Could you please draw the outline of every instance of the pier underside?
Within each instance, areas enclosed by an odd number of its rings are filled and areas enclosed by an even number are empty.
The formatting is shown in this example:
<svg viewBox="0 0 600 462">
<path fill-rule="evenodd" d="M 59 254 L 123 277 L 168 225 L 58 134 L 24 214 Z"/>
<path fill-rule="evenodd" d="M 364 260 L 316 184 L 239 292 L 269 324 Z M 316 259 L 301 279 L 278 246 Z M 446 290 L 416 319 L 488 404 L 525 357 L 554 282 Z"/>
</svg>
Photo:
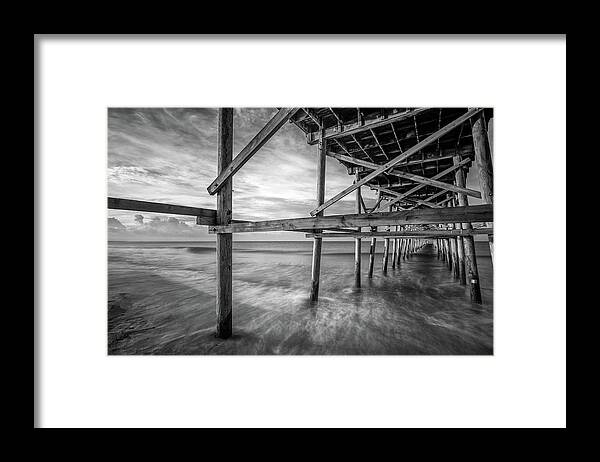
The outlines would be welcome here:
<svg viewBox="0 0 600 462">
<path fill-rule="evenodd" d="M 208 193 L 217 196 L 217 210 L 108 198 L 108 208 L 150 211 L 195 216 L 197 225 L 205 226 L 217 239 L 216 337 L 232 340 L 216 347 L 224 353 L 237 352 L 235 340 L 244 343 L 242 330 L 236 338 L 233 322 L 236 311 L 232 278 L 233 253 L 231 234 L 273 231 L 301 232 L 312 241 L 311 282 L 306 299 L 307 304 L 327 304 L 318 295 L 329 290 L 323 287 L 321 274 L 323 239 L 351 239 L 354 243 L 353 288 L 369 297 L 380 289 L 384 297 L 390 274 L 403 281 L 399 289 L 414 298 L 414 304 L 419 304 L 419 295 L 434 301 L 439 297 L 463 309 L 474 307 L 491 306 L 491 298 L 483 292 L 474 239 L 478 235 L 487 238 L 491 257 L 493 262 L 493 175 L 491 130 L 487 129 L 493 122 L 493 110 L 486 108 L 279 108 L 276 114 L 237 155 L 233 156 L 233 109 L 219 109 L 219 144 L 217 177 L 207 188 Z M 232 221 L 232 178 L 285 123 L 293 123 L 303 132 L 309 145 L 315 145 L 317 169 L 315 207 L 303 217 L 264 221 Z M 348 170 L 348 187 L 329 198 L 325 197 L 325 160 L 327 156 L 336 159 Z M 418 281 L 430 270 L 433 281 L 445 279 L 438 273 L 441 267 L 451 276 L 444 293 L 429 294 Z M 390 339 L 385 352 L 405 355 L 410 348 L 400 340 L 414 334 L 391 326 L 381 336 L 398 336 L 397 343 Z M 327 208 L 350 194 L 355 196 L 355 214 L 327 215 Z M 491 338 L 471 345 L 454 345 L 457 354 L 491 353 Z M 466 176 L 473 165 L 478 169 L 479 190 L 466 187 Z M 367 207 L 360 188 L 369 188 L 377 193 L 376 203 Z M 412 257 L 427 260 L 415 273 L 404 267 Z M 316 321 L 300 311 L 294 322 L 309 323 Z M 323 331 L 297 326 L 300 332 L 324 335 Z M 411 351 L 418 353 L 437 353 L 435 348 L 416 348 Z M 368 253 L 362 254 L 361 239 L 370 239 Z M 214 332 L 214 328 L 204 327 L 198 330 L 198 336 Z M 342 354 L 351 353 L 358 346 L 347 344 Z M 380 270 L 375 269 L 376 254 L 381 256 Z M 250 318 L 240 321 L 240 326 L 255 322 Z M 478 199 L 478 205 L 469 205 L 469 197 Z M 323 343 L 313 342 L 318 354 Z M 305 341 L 298 337 L 287 346 Z M 194 349 L 193 342 L 182 350 Z M 465 302 L 456 302 L 467 294 Z M 415 307 L 415 312 L 423 312 L 423 308 Z M 336 346 L 330 345 L 328 349 L 335 352 Z M 378 354 L 377 348 L 371 348 L 373 354 Z M 342 337 L 351 333 L 337 332 Z"/>
</svg>

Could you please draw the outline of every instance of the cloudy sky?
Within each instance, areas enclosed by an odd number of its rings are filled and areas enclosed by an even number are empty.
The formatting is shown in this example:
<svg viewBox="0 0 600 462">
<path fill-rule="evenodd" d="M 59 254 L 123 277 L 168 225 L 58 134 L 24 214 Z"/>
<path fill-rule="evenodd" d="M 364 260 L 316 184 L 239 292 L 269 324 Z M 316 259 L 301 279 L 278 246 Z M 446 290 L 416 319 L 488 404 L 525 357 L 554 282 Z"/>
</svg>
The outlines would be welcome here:
<svg viewBox="0 0 600 462">
<path fill-rule="evenodd" d="M 108 110 L 108 196 L 216 209 L 216 197 L 208 194 L 206 188 L 217 176 L 217 108 L 129 108 Z M 315 207 L 317 146 L 308 146 L 303 133 L 294 124 L 285 124 L 234 177 L 233 219 L 261 220 L 309 216 L 308 212 Z M 108 236 L 110 240 L 213 240 L 215 236 L 207 234 L 206 226 L 196 226 L 192 217 L 108 210 Z M 234 110 L 234 157 L 276 112 L 274 108 L 244 108 Z M 336 159 L 327 158 L 326 177 L 326 200 L 352 183 L 352 178 Z M 303 233 L 252 233 L 236 235 L 236 239 L 305 239 Z M 350 194 L 328 209 L 326 214 L 353 213 L 355 208 L 355 194 Z M 367 207 L 375 203 L 375 192 L 362 188 Z"/>
</svg>

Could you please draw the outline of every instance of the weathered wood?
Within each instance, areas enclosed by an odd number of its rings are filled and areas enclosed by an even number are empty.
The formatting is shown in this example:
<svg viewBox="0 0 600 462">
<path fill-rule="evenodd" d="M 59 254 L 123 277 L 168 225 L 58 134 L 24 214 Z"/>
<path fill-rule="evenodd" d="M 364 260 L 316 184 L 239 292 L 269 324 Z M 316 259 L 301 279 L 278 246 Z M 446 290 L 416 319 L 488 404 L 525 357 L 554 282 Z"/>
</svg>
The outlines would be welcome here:
<svg viewBox="0 0 600 462">
<path fill-rule="evenodd" d="M 471 162 L 471 159 L 463 159 L 459 165 L 454 165 L 433 176 L 432 179 L 437 179 L 441 178 L 450 173 L 466 165 Z M 424 188 L 427 185 L 420 184 L 401 194 L 393 199 L 390 203 L 395 203 L 411 195 Z"/>
<path fill-rule="evenodd" d="M 313 243 L 312 267 L 311 276 L 311 286 L 309 298 L 313 303 L 318 300 L 320 277 L 320 270 L 322 247 L 322 239 L 319 237 L 315 237 Z M 326 158 L 327 140 L 323 140 L 319 145 L 319 152 L 317 166 L 317 176 L 316 195 L 317 205 L 322 204 L 324 200 L 325 186 Z"/>
<path fill-rule="evenodd" d="M 399 197 L 401 194 L 395 191 L 389 189 L 374 185 L 369 185 L 371 188 L 377 190 L 377 191 L 385 193 L 393 197 Z M 437 204 L 420 200 L 412 199 L 408 199 L 406 200 L 413 201 L 415 204 L 420 205 L 418 204 L 423 205 L 433 208 L 439 208 L 441 207 Z"/>
<path fill-rule="evenodd" d="M 322 138 L 330 140 L 352 135 L 354 135 L 396 122 L 399 122 L 429 110 L 429 108 L 417 108 L 405 112 L 392 115 L 382 119 L 367 123 L 362 123 L 359 119 L 359 123 L 353 126 L 350 124 L 346 124 L 342 125 L 341 130 L 329 131 L 314 137 L 308 140 L 308 144 L 315 144 Z"/>
<path fill-rule="evenodd" d="M 463 243 L 464 249 L 465 272 L 469 284 L 470 290 L 471 301 L 480 304 L 482 300 L 480 288 L 476 255 L 473 236 L 464 236 Z M 456 171 L 455 178 L 456 183 L 460 186 L 465 184 L 465 177 L 464 170 L 461 168 Z M 459 207 L 464 207 L 468 206 L 468 199 L 466 195 L 459 194 L 457 198 Z M 472 226 L 469 220 L 462 220 L 461 225 L 462 229 L 468 231 L 472 230 Z M 460 164 L 460 157 L 456 156 L 453 163 L 456 165 Z"/>
<path fill-rule="evenodd" d="M 402 238 L 401 240 L 398 236 L 396 239 L 397 242 L 396 247 L 396 253 L 395 257 L 396 261 L 396 265 L 399 269 L 400 268 L 401 260 Z M 402 226 L 396 226 L 396 231 L 402 232 L 404 227 Z"/>
<path fill-rule="evenodd" d="M 456 238 L 449 238 L 450 240 L 451 250 L 452 264 L 453 274 L 456 279 L 459 279 L 458 257 L 457 243 Z"/>
<path fill-rule="evenodd" d="M 458 278 L 461 285 L 466 285 L 466 277 L 464 255 L 464 244 L 462 236 L 456 236 L 457 260 L 457 266 Z M 462 227 L 460 223 L 454 223 L 454 230 L 462 231 Z M 458 200 L 455 198 L 453 202 L 453 206 L 458 206 Z M 493 235 L 493 229 L 492 232 Z"/>
<path fill-rule="evenodd" d="M 180 215 L 197 217 L 197 224 L 208 225 L 216 225 L 217 210 L 201 208 L 175 205 L 162 203 L 125 199 L 122 198 L 108 197 L 108 208 L 112 209 L 159 213 Z"/>
<path fill-rule="evenodd" d="M 398 248 L 397 250 L 398 240 L 399 239 L 395 238 L 393 239 L 392 240 L 392 253 L 391 251 L 392 268 L 393 270 L 396 266 Z M 397 227 L 396 225 L 395 229 L 396 233 L 398 231 Z M 392 207 L 390 207 L 390 210 L 392 210 Z"/>
<path fill-rule="evenodd" d="M 481 107 L 468 110 L 470 111 L 456 119 L 407 150 L 403 153 L 381 166 L 364 177 L 320 206 L 309 213 L 314 216 L 320 211 L 324 210 L 355 190 L 401 162 L 456 128 L 469 119 L 482 111 Z"/>
<path fill-rule="evenodd" d="M 480 198 L 482 194 L 478 191 L 466 188 L 460 188 L 454 185 L 433 178 L 429 178 L 395 169 L 391 169 L 387 174 L 408 179 L 421 184 L 432 186 L 451 191 L 464 193 L 470 196 Z M 355 158 L 347 155 L 336 153 L 328 152 L 328 155 L 332 158 L 368 168 L 374 170 L 381 167 L 377 164 Z M 376 188 L 380 187 L 369 183 L 370 187 Z"/>
<path fill-rule="evenodd" d="M 355 254 L 354 277 L 354 288 L 361 288 L 361 238 L 356 236 L 355 241 Z M 356 189 L 356 210 L 359 215 L 361 212 L 361 191 L 360 187 Z M 355 178 L 358 183 L 359 180 L 359 174 L 357 171 L 355 174 Z M 357 232 L 361 232 L 361 228 L 359 225 L 357 228 Z"/>
<path fill-rule="evenodd" d="M 415 205 L 409 208 L 409 209 L 413 209 L 417 207 L 420 205 L 430 204 L 434 206 L 434 207 L 438 207 L 438 204 L 431 202 L 435 199 L 447 193 L 446 192 L 445 190 L 441 190 L 428 198 L 424 200 L 420 201 L 415 201 Z"/>
<path fill-rule="evenodd" d="M 363 227 L 393 225 L 420 224 L 463 222 L 484 222 L 493 221 L 492 205 L 476 205 L 465 207 L 456 207 L 433 209 L 429 208 L 425 209 L 403 210 L 391 212 L 381 212 L 361 214 L 308 217 L 241 223 L 233 223 L 227 226 L 208 226 L 209 234 L 220 233 L 256 232 L 265 231 L 282 231 L 315 230 L 330 227 L 342 228 L 353 227 Z"/>
<path fill-rule="evenodd" d="M 207 188 L 209 194 L 213 195 L 223 187 L 226 181 L 230 178 L 272 137 L 289 119 L 299 108 L 283 108 L 279 110 L 259 132 L 240 152 L 230 163 L 227 167 L 222 170 L 214 181 Z"/>
<path fill-rule="evenodd" d="M 359 232 L 353 231 L 345 233 L 309 233 L 305 234 L 305 238 L 313 238 L 317 236 L 324 238 L 350 238 L 359 237 L 366 238 L 373 237 L 396 238 L 402 239 L 411 237 L 418 238 L 423 238 L 434 237 L 438 238 L 461 237 L 472 235 L 493 235 L 493 228 L 486 227 L 467 230 L 458 229 L 450 230 L 432 230 L 410 231 L 405 230 L 391 231 Z"/>
<path fill-rule="evenodd" d="M 485 121 L 481 113 L 474 121 L 472 128 L 473 136 L 473 142 L 475 154 L 475 162 L 478 168 L 482 199 L 483 203 L 488 204 L 493 204 L 493 166 L 491 156 L 489 143 L 486 131 L 484 126 Z"/>
<path fill-rule="evenodd" d="M 368 274 L 368 278 L 371 279 L 373 275 L 373 270 L 375 257 L 376 243 L 376 237 L 372 237 L 369 252 L 369 261 Z M 371 227 L 371 232 L 372 232 L 376 231 L 377 227 Z"/>
<path fill-rule="evenodd" d="M 382 264 L 382 268 L 383 274 L 387 274 L 388 262 L 389 242 L 389 238 L 385 238 L 384 240 L 383 259 Z"/>
<path fill-rule="evenodd" d="M 485 126 L 485 120 L 482 113 L 473 123 L 472 130 L 476 164 L 478 168 L 480 188 L 481 188 L 482 200 L 484 204 L 493 204 L 493 165 L 489 140 Z M 490 249 L 490 253 L 493 263 L 493 237 L 488 240 Z"/>
<path fill-rule="evenodd" d="M 232 334 L 232 234 L 218 234 L 216 238 L 216 284 L 217 288 L 216 303 L 217 324 L 216 329 L 216 336 L 223 339 L 229 338 Z M 232 160 L 233 146 L 233 108 L 220 108 L 218 114 L 218 173 L 225 171 Z M 227 178 L 223 183 L 217 194 L 217 224 L 225 226 L 230 224 L 232 215 L 232 178 Z"/>
<path fill-rule="evenodd" d="M 466 285 L 465 259 L 464 252 L 464 242 L 462 236 L 458 236 L 456 239 L 458 259 L 458 273 L 459 281 L 461 285 Z"/>
</svg>

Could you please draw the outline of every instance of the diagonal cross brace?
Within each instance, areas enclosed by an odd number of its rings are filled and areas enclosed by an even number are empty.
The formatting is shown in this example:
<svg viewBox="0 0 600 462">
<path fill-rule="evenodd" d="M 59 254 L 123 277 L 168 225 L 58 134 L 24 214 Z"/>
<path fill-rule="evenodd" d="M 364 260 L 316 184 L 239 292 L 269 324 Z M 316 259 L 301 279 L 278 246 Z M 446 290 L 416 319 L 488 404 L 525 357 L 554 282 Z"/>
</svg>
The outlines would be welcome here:
<svg viewBox="0 0 600 462">
<path fill-rule="evenodd" d="M 471 159 L 468 158 L 463 160 L 457 164 L 449 167 L 436 175 L 431 178 L 433 179 L 437 179 L 442 177 L 446 175 L 471 162 Z M 420 184 L 407 191 L 404 193 L 402 193 L 390 202 L 390 205 L 397 202 L 402 199 L 407 197 L 413 194 L 428 185 Z"/>
<path fill-rule="evenodd" d="M 313 216 L 327 208 L 355 190 L 414 154 L 443 136 L 461 125 L 466 121 L 483 110 L 482 108 L 472 108 L 464 114 L 404 152 L 404 153 L 391 160 L 353 184 L 335 196 L 313 210 L 309 212 Z"/>
</svg>

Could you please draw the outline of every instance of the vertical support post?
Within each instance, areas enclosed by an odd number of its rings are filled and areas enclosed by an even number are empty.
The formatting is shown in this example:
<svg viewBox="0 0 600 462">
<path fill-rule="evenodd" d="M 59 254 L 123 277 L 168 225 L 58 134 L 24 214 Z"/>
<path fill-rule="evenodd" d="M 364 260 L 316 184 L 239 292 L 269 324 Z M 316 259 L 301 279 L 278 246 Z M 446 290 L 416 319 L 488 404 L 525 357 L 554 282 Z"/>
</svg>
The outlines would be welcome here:
<svg viewBox="0 0 600 462">
<path fill-rule="evenodd" d="M 326 157 L 327 145 L 327 141 L 324 137 L 324 131 L 322 131 L 318 147 L 317 174 L 316 196 L 317 206 L 324 204 L 325 190 Z M 322 238 L 316 236 L 313 240 L 312 266 L 311 275 L 311 286 L 309 298 L 312 303 L 318 300 L 320 277 L 320 270 L 322 247 Z M 323 216 L 323 211 L 319 211 L 315 216 Z"/>
<path fill-rule="evenodd" d="M 376 237 L 372 237 L 371 242 L 369 254 L 369 259 L 368 278 L 371 279 L 373 274 L 374 261 L 375 257 L 376 243 Z M 377 227 L 371 227 L 371 231 L 374 232 L 377 230 Z"/>
<path fill-rule="evenodd" d="M 383 274 L 387 274 L 388 259 L 389 243 L 389 238 L 384 238 L 384 246 L 383 253 L 382 270 Z"/>
<path fill-rule="evenodd" d="M 456 239 L 458 263 L 458 278 L 461 285 L 466 285 L 465 259 L 464 250 L 464 244 L 462 236 L 457 236 Z M 455 223 L 454 226 L 455 229 L 461 229 L 461 223 Z M 458 206 L 458 201 L 456 198 L 453 200 L 454 206 Z"/>
<path fill-rule="evenodd" d="M 396 261 L 397 247 L 398 239 L 394 238 L 392 240 L 392 250 L 391 254 L 392 264 L 392 268 L 395 268 L 396 266 Z M 396 227 L 395 226 L 397 232 L 397 225 Z"/>
<path fill-rule="evenodd" d="M 478 168 L 481 194 L 483 204 L 493 204 L 493 168 L 490 144 L 485 124 L 484 113 L 481 113 L 472 125 L 472 133 L 476 164 Z M 490 252 L 493 263 L 493 236 L 488 237 Z"/>
<path fill-rule="evenodd" d="M 473 236 L 463 236 L 465 268 L 465 272 L 469 282 L 471 299 L 472 302 L 482 304 L 481 292 L 479 284 L 479 280 L 477 262 Z M 465 187 L 465 174 L 463 169 L 460 168 L 456 171 L 455 178 L 456 185 L 460 187 Z M 458 202 L 459 206 L 468 206 L 468 199 L 466 194 L 458 193 Z M 471 223 L 462 223 L 462 230 L 472 230 Z M 453 157 L 453 162 L 456 166 L 461 160 L 461 156 L 458 155 Z"/>
<path fill-rule="evenodd" d="M 354 277 L 354 284 L 355 288 L 361 288 L 361 238 L 357 237 L 355 239 L 355 254 Z M 356 211 L 359 215 L 361 212 L 361 189 L 360 187 L 356 189 Z M 360 181 L 358 169 L 356 169 L 355 176 L 356 182 Z M 360 232 L 361 231 L 361 227 L 357 227 L 357 231 Z"/>
<path fill-rule="evenodd" d="M 217 266 L 216 277 L 217 292 L 216 299 L 216 313 L 217 317 L 216 336 L 223 339 L 229 338 L 232 334 L 232 233 L 218 233 L 216 237 L 216 262 Z M 220 108 L 218 112 L 218 168 L 217 177 L 231 163 L 233 155 L 233 108 Z M 229 225 L 232 218 L 232 177 L 230 177 L 217 193 L 217 215 L 216 220 L 218 225 Z"/>
<path fill-rule="evenodd" d="M 453 275 L 456 279 L 459 279 L 458 256 L 457 244 L 457 240 L 455 238 L 451 238 L 450 240 L 451 254 L 452 265 Z M 454 224 L 452 224 L 450 229 L 454 229 Z"/>
<path fill-rule="evenodd" d="M 401 260 L 402 239 L 398 238 L 397 241 L 397 251 L 395 256 L 397 263 L 397 267 L 400 268 Z M 396 229 L 402 231 L 404 230 L 404 226 L 397 226 Z"/>
</svg>

